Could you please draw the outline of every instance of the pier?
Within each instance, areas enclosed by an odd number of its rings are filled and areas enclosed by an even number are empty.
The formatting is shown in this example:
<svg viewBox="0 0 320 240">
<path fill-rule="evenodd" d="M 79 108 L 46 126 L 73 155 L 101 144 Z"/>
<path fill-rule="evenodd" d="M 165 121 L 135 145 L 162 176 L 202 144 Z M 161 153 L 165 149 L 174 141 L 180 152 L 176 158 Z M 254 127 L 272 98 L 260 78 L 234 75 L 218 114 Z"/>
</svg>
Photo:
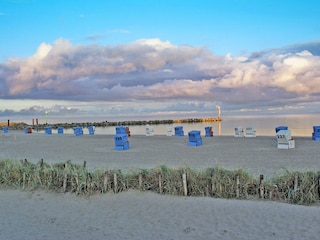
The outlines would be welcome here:
<svg viewBox="0 0 320 240">
<path fill-rule="evenodd" d="M 72 128 L 78 126 L 82 126 L 84 127 L 92 125 L 99 127 L 117 126 L 122 125 L 128 126 L 141 125 L 145 125 L 168 124 L 175 124 L 188 123 L 211 122 L 219 122 L 223 120 L 219 117 L 214 117 L 210 118 L 197 118 L 179 119 L 169 120 L 171 119 L 165 120 L 153 120 L 143 121 L 145 120 L 137 121 L 128 121 L 110 122 L 106 121 L 98 122 L 88 122 L 66 123 L 60 123 L 48 124 L 54 129 L 56 129 L 61 126 L 65 128 Z M 10 122 L 10 124 L 9 128 L 12 129 L 24 129 L 25 126 L 30 126 L 34 129 L 41 130 L 43 130 L 46 125 L 47 127 L 47 124 L 38 124 L 34 125 L 34 124 L 31 125 L 26 123 L 20 122 Z M 7 123 L 1 123 L 0 126 L 4 126 L 8 124 Z"/>
</svg>

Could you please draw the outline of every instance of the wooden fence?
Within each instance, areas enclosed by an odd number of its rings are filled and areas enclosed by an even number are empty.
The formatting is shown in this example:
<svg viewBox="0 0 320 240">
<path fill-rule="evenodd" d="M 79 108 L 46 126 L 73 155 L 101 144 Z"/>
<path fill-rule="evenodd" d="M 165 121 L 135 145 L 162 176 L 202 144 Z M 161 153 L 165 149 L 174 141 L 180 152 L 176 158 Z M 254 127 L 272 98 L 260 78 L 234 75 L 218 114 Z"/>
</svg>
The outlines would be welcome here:
<svg viewBox="0 0 320 240">
<path fill-rule="evenodd" d="M 120 170 L 88 169 L 85 162 L 81 165 L 71 163 L 71 161 L 55 164 L 48 164 L 41 160 L 38 164 L 31 163 L 25 159 L 20 161 L 4 160 L 0 162 L 0 187 L 13 187 L 21 189 L 47 189 L 78 194 L 91 194 L 111 192 L 117 193 L 131 189 L 136 189 L 142 191 L 151 191 L 163 194 L 186 196 L 203 196 L 219 198 L 252 199 L 264 199 L 289 203 L 309 205 L 319 202 L 320 194 L 320 172 L 288 172 L 285 174 L 266 181 L 261 174 L 258 179 L 250 175 L 241 169 L 232 171 L 223 169 L 217 167 L 200 170 L 194 170 L 190 168 L 181 168 L 177 169 L 169 168 L 163 165 L 152 169 L 136 169 L 126 172 Z"/>
</svg>

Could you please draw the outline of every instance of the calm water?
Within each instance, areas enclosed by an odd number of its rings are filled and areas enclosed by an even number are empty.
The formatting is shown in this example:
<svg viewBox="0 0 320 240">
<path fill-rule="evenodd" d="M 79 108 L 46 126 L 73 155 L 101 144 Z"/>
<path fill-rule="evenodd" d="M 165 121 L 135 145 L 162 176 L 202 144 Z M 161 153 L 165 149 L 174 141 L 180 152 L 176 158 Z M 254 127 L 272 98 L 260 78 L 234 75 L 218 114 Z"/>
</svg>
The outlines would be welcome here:
<svg viewBox="0 0 320 240">
<path fill-rule="evenodd" d="M 279 126 L 288 126 L 291 131 L 291 136 L 311 136 L 313 130 L 312 126 L 320 126 L 320 116 L 300 115 L 296 116 L 288 116 L 280 117 L 282 116 L 272 117 L 258 117 L 250 118 L 225 117 L 221 122 L 199 123 L 189 124 L 157 125 L 153 125 L 154 135 L 166 135 L 166 130 L 167 126 L 171 126 L 173 130 L 175 126 L 182 125 L 185 135 L 192 130 L 200 130 L 202 135 L 206 134 L 205 133 L 204 127 L 211 126 L 213 129 L 214 135 L 234 135 L 234 128 L 240 126 L 244 127 L 253 126 L 256 128 L 257 136 L 275 136 L 275 128 Z M 142 125 L 140 126 L 129 126 L 132 135 L 145 135 L 146 131 L 146 125 Z M 96 134 L 108 134 L 112 135 L 115 134 L 115 127 L 97 127 L 95 133 Z M 73 134 L 73 129 L 65 129 L 65 134 Z M 84 128 L 84 134 L 88 134 L 88 130 Z M 56 134 L 56 129 L 52 131 Z"/>
</svg>

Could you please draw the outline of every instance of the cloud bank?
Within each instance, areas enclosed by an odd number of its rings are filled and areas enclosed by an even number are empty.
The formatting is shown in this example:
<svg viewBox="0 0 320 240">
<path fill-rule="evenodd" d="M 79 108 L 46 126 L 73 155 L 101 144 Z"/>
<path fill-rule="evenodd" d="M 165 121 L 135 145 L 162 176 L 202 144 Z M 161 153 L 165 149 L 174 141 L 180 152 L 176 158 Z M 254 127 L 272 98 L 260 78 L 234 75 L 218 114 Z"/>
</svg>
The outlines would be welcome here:
<svg viewBox="0 0 320 240">
<path fill-rule="evenodd" d="M 0 99 L 36 99 L 59 100 L 89 102 L 99 101 L 104 102 L 120 102 L 151 101 L 155 104 L 166 101 L 218 102 L 222 105 L 236 109 L 264 107 L 277 107 L 289 104 L 314 103 L 320 102 L 320 42 L 307 43 L 253 53 L 249 56 L 216 56 L 206 48 L 198 46 L 174 45 L 168 41 L 162 41 L 158 39 L 143 39 L 124 45 L 109 46 L 89 45 L 74 45 L 66 39 L 58 39 L 53 44 L 41 43 L 35 54 L 27 58 L 11 58 L 0 64 Z"/>
</svg>

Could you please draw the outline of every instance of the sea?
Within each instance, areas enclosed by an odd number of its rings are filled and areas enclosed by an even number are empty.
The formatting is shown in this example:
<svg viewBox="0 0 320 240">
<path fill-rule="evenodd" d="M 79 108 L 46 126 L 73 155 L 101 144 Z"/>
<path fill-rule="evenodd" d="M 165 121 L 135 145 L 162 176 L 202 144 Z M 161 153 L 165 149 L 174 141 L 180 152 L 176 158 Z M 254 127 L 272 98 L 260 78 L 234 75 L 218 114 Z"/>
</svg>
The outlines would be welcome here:
<svg viewBox="0 0 320 240">
<path fill-rule="evenodd" d="M 279 116 L 265 116 L 243 117 L 245 116 L 237 117 L 222 117 L 222 121 L 216 122 L 185 123 L 173 124 L 160 124 L 152 125 L 154 131 L 154 135 L 167 135 L 167 127 L 171 127 L 173 131 L 175 126 L 182 126 L 186 136 L 189 131 L 197 130 L 201 131 L 201 135 L 205 135 L 205 127 L 212 127 L 214 136 L 232 136 L 235 132 L 235 128 L 242 127 L 245 129 L 247 127 L 253 127 L 256 131 L 256 136 L 275 136 L 275 128 L 279 126 L 287 126 L 291 132 L 291 136 L 299 136 L 303 137 L 312 135 L 313 130 L 313 126 L 320 126 L 320 115 L 301 115 Z M 131 126 L 130 124 L 129 128 L 132 135 L 146 135 L 146 125 L 141 125 Z M 115 126 L 110 127 L 95 127 L 95 134 L 100 134 L 115 135 Z M 65 129 L 64 134 L 73 134 L 73 129 Z M 84 134 L 88 134 L 88 129 L 84 129 Z"/>
</svg>

